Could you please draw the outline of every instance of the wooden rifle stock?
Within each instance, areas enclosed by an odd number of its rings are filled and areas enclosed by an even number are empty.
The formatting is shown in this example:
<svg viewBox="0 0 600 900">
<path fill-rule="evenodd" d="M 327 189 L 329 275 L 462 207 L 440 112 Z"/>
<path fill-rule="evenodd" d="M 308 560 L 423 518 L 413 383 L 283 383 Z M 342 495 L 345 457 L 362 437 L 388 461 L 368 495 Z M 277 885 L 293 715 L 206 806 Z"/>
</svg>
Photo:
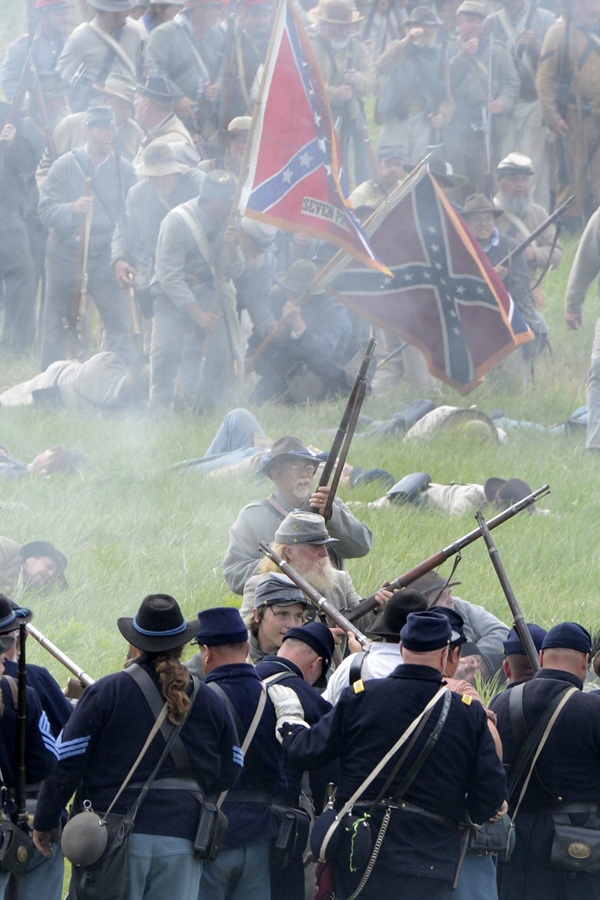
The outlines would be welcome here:
<svg viewBox="0 0 600 900">
<path fill-rule="evenodd" d="M 69 657 L 64 653 L 51 641 L 41 632 L 31 624 L 27 624 L 26 629 L 29 634 L 46 650 L 76 677 L 83 687 L 91 686 L 96 682 Z"/>
<path fill-rule="evenodd" d="M 436 568 L 448 559 L 482 536 L 482 529 L 478 527 L 398 577 L 395 581 L 386 586 L 386 590 L 394 591 L 408 586 L 428 572 Z M 531 505 L 540 497 L 550 492 L 549 485 L 545 485 L 509 507 L 498 514 L 486 523 L 489 531 L 500 525 Z M 345 614 L 350 621 L 354 620 L 373 610 L 376 606 L 375 598 L 367 598 L 351 610 L 344 610 Z"/>
<path fill-rule="evenodd" d="M 26 655 L 26 648 L 27 626 L 20 623 L 19 628 L 18 690 L 17 699 L 16 732 L 17 766 L 15 784 L 16 824 L 23 828 L 28 834 L 29 831 L 26 803 L 26 742 L 27 738 Z"/>
<path fill-rule="evenodd" d="M 539 656 L 528 628 L 523 614 L 495 545 L 488 526 L 481 511 L 476 514 L 476 519 L 489 552 L 490 557 L 514 619 L 514 625 L 534 673 L 540 668 Z"/>
<path fill-rule="evenodd" d="M 355 625 L 327 600 L 323 597 L 285 560 L 266 542 L 259 542 L 259 548 L 261 552 L 274 562 L 307 597 L 315 608 L 329 618 L 334 624 L 355 637 L 364 649 L 368 648 L 371 642 Z"/>
<path fill-rule="evenodd" d="M 349 450 L 366 392 L 367 383 L 366 378 L 368 370 L 377 342 L 371 338 L 367 347 L 348 400 L 319 481 L 318 487 L 322 487 L 327 485 L 335 467 L 330 494 L 324 512 L 325 520 L 330 516 L 332 504 Z M 316 507 L 311 507 L 310 511 L 314 513 L 320 512 Z"/>
</svg>

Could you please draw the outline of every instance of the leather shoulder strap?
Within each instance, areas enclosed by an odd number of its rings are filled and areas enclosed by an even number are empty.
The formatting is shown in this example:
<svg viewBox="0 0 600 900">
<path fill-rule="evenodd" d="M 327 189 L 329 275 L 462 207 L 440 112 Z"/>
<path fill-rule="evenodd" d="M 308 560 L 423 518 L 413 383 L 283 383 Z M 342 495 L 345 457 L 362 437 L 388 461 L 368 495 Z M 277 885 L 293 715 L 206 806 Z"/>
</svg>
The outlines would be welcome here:
<svg viewBox="0 0 600 900">
<path fill-rule="evenodd" d="M 164 700 L 148 673 L 140 665 L 134 664 L 124 670 L 136 683 L 143 693 L 155 717 L 159 716 L 164 704 Z M 177 736 L 171 748 L 171 756 L 178 771 L 191 771 L 192 767 L 191 761 L 180 736 Z M 166 719 L 161 726 L 161 734 L 166 742 L 169 738 L 174 726 Z"/>
</svg>

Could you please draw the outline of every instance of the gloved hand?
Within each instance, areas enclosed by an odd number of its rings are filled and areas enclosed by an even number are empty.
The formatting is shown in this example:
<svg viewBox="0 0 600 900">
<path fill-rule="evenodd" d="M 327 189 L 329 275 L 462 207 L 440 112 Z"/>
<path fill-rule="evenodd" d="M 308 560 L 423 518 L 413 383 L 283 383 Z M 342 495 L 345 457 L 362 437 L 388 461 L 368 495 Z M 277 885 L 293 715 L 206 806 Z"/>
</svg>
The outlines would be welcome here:
<svg viewBox="0 0 600 900">
<path fill-rule="evenodd" d="M 275 709 L 277 718 L 276 731 L 276 737 L 282 743 L 283 737 L 280 731 L 285 723 L 289 725 L 300 725 L 308 729 L 308 725 L 304 720 L 304 711 L 297 694 L 290 688 L 279 684 L 275 684 L 268 687 L 268 693 Z"/>
</svg>

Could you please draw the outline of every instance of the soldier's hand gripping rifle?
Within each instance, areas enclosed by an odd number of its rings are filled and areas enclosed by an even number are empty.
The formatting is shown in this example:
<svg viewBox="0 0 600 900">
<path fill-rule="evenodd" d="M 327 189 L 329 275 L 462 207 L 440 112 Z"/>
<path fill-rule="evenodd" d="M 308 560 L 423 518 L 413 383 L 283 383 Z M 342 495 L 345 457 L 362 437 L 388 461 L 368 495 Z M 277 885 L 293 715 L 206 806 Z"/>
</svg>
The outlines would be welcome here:
<svg viewBox="0 0 600 900">
<path fill-rule="evenodd" d="M 534 673 L 540 668 L 539 656 L 528 628 L 523 614 L 495 545 L 488 526 L 481 511 L 476 514 L 476 519 L 489 552 L 490 557 L 513 616 L 514 625 Z"/>
<path fill-rule="evenodd" d="M 398 577 L 395 581 L 385 587 L 386 590 L 393 591 L 406 587 L 428 572 L 436 568 L 452 556 L 458 553 L 465 547 L 482 537 L 482 529 L 478 527 Z M 486 523 L 489 531 L 500 525 L 534 503 L 540 497 L 550 492 L 549 485 L 545 485 L 509 507 L 498 514 Z M 351 622 L 376 608 L 377 603 L 373 597 L 364 600 L 354 608 L 342 611 Z"/>
<path fill-rule="evenodd" d="M 285 560 L 266 542 L 259 542 L 259 550 L 276 564 L 279 568 L 306 596 L 314 607 L 332 621 L 334 625 L 340 628 L 345 632 L 353 635 L 363 649 L 367 649 L 372 643 L 355 625 L 327 600 L 323 597 Z"/>
<path fill-rule="evenodd" d="M 321 514 L 326 521 L 331 517 L 332 506 L 356 427 L 366 392 L 368 370 L 377 341 L 371 338 L 367 347 L 345 409 L 317 487 L 325 487 L 333 473 L 329 494 L 324 508 Z M 310 511 L 314 513 L 320 513 L 320 508 L 310 506 Z"/>
</svg>

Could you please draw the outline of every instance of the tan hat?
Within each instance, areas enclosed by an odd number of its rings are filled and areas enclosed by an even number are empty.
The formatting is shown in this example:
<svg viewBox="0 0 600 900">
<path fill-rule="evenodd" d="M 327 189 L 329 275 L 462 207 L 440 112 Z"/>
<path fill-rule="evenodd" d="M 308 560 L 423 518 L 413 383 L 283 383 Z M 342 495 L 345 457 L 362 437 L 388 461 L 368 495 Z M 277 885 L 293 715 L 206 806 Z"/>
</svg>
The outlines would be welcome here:
<svg viewBox="0 0 600 900">
<path fill-rule="evenodd" d="M 486 196 L 482 194 L 474 194 L 466 198 L 461 215 L 466 216 L 472 214 L 488 212 L 493 214 L 496 219 L 503 214 L 503 210 L 496 208 Z"/>
<path fill-rule="evenodd" d="M 349 0 L 319 0 L 317 5 L 308 11 L 307 16 L 310 22 L 316 23 L 352 25 L 364 21 L 364 17 L 360 13 Z"/>
<path fill-rule="evenodd" d="M 532 176 L 534 175 L 533 163 L 530 157 L 518 152 L 513 152 L 500 161 L 497 167 L 497 172 L 499 176 L 507 175 L 522 174 Z"/>
<path fill-rule="evenodd" d="M 172 148 L 167 142 L 163 144 L 152 144 L 145 149 L 140 161 L 135 168 L 136 173 L 141 177 L 157 177 L 174 174 L 184 174 L 190 171 L 190 167 L 178 161 Z"/>
<path fill-rule="evenodd" d="M 228 134 L 243 133 L 249 132 L 252 121 L 252 116 L 237 116 L 230 121 L 227 128 Z"/>
<path fill-rule="evenodd" d="M 487 14 L 485 5 L 475 0 L 463 0 L 456 12 L 457 16 L 461 14 L 466 14 L 479 16 L 485 19 Z"/>
<path fill-rule="evenodd" d="M 103 85 L 94 85 L 94 89 L 104 95 L 113 96 L 128 102 L 133 105 L 137 86 L 136 83 L 125 75 L 116 72 L 110 74 Z"/>
<path fill-rule="evenodd" d="M 243 216 L 240 221 L 240 229 L 256 244 L 260 247 L 265 249 L 271 246 L 279 230 L 274 226 Z"/>
</svg>

